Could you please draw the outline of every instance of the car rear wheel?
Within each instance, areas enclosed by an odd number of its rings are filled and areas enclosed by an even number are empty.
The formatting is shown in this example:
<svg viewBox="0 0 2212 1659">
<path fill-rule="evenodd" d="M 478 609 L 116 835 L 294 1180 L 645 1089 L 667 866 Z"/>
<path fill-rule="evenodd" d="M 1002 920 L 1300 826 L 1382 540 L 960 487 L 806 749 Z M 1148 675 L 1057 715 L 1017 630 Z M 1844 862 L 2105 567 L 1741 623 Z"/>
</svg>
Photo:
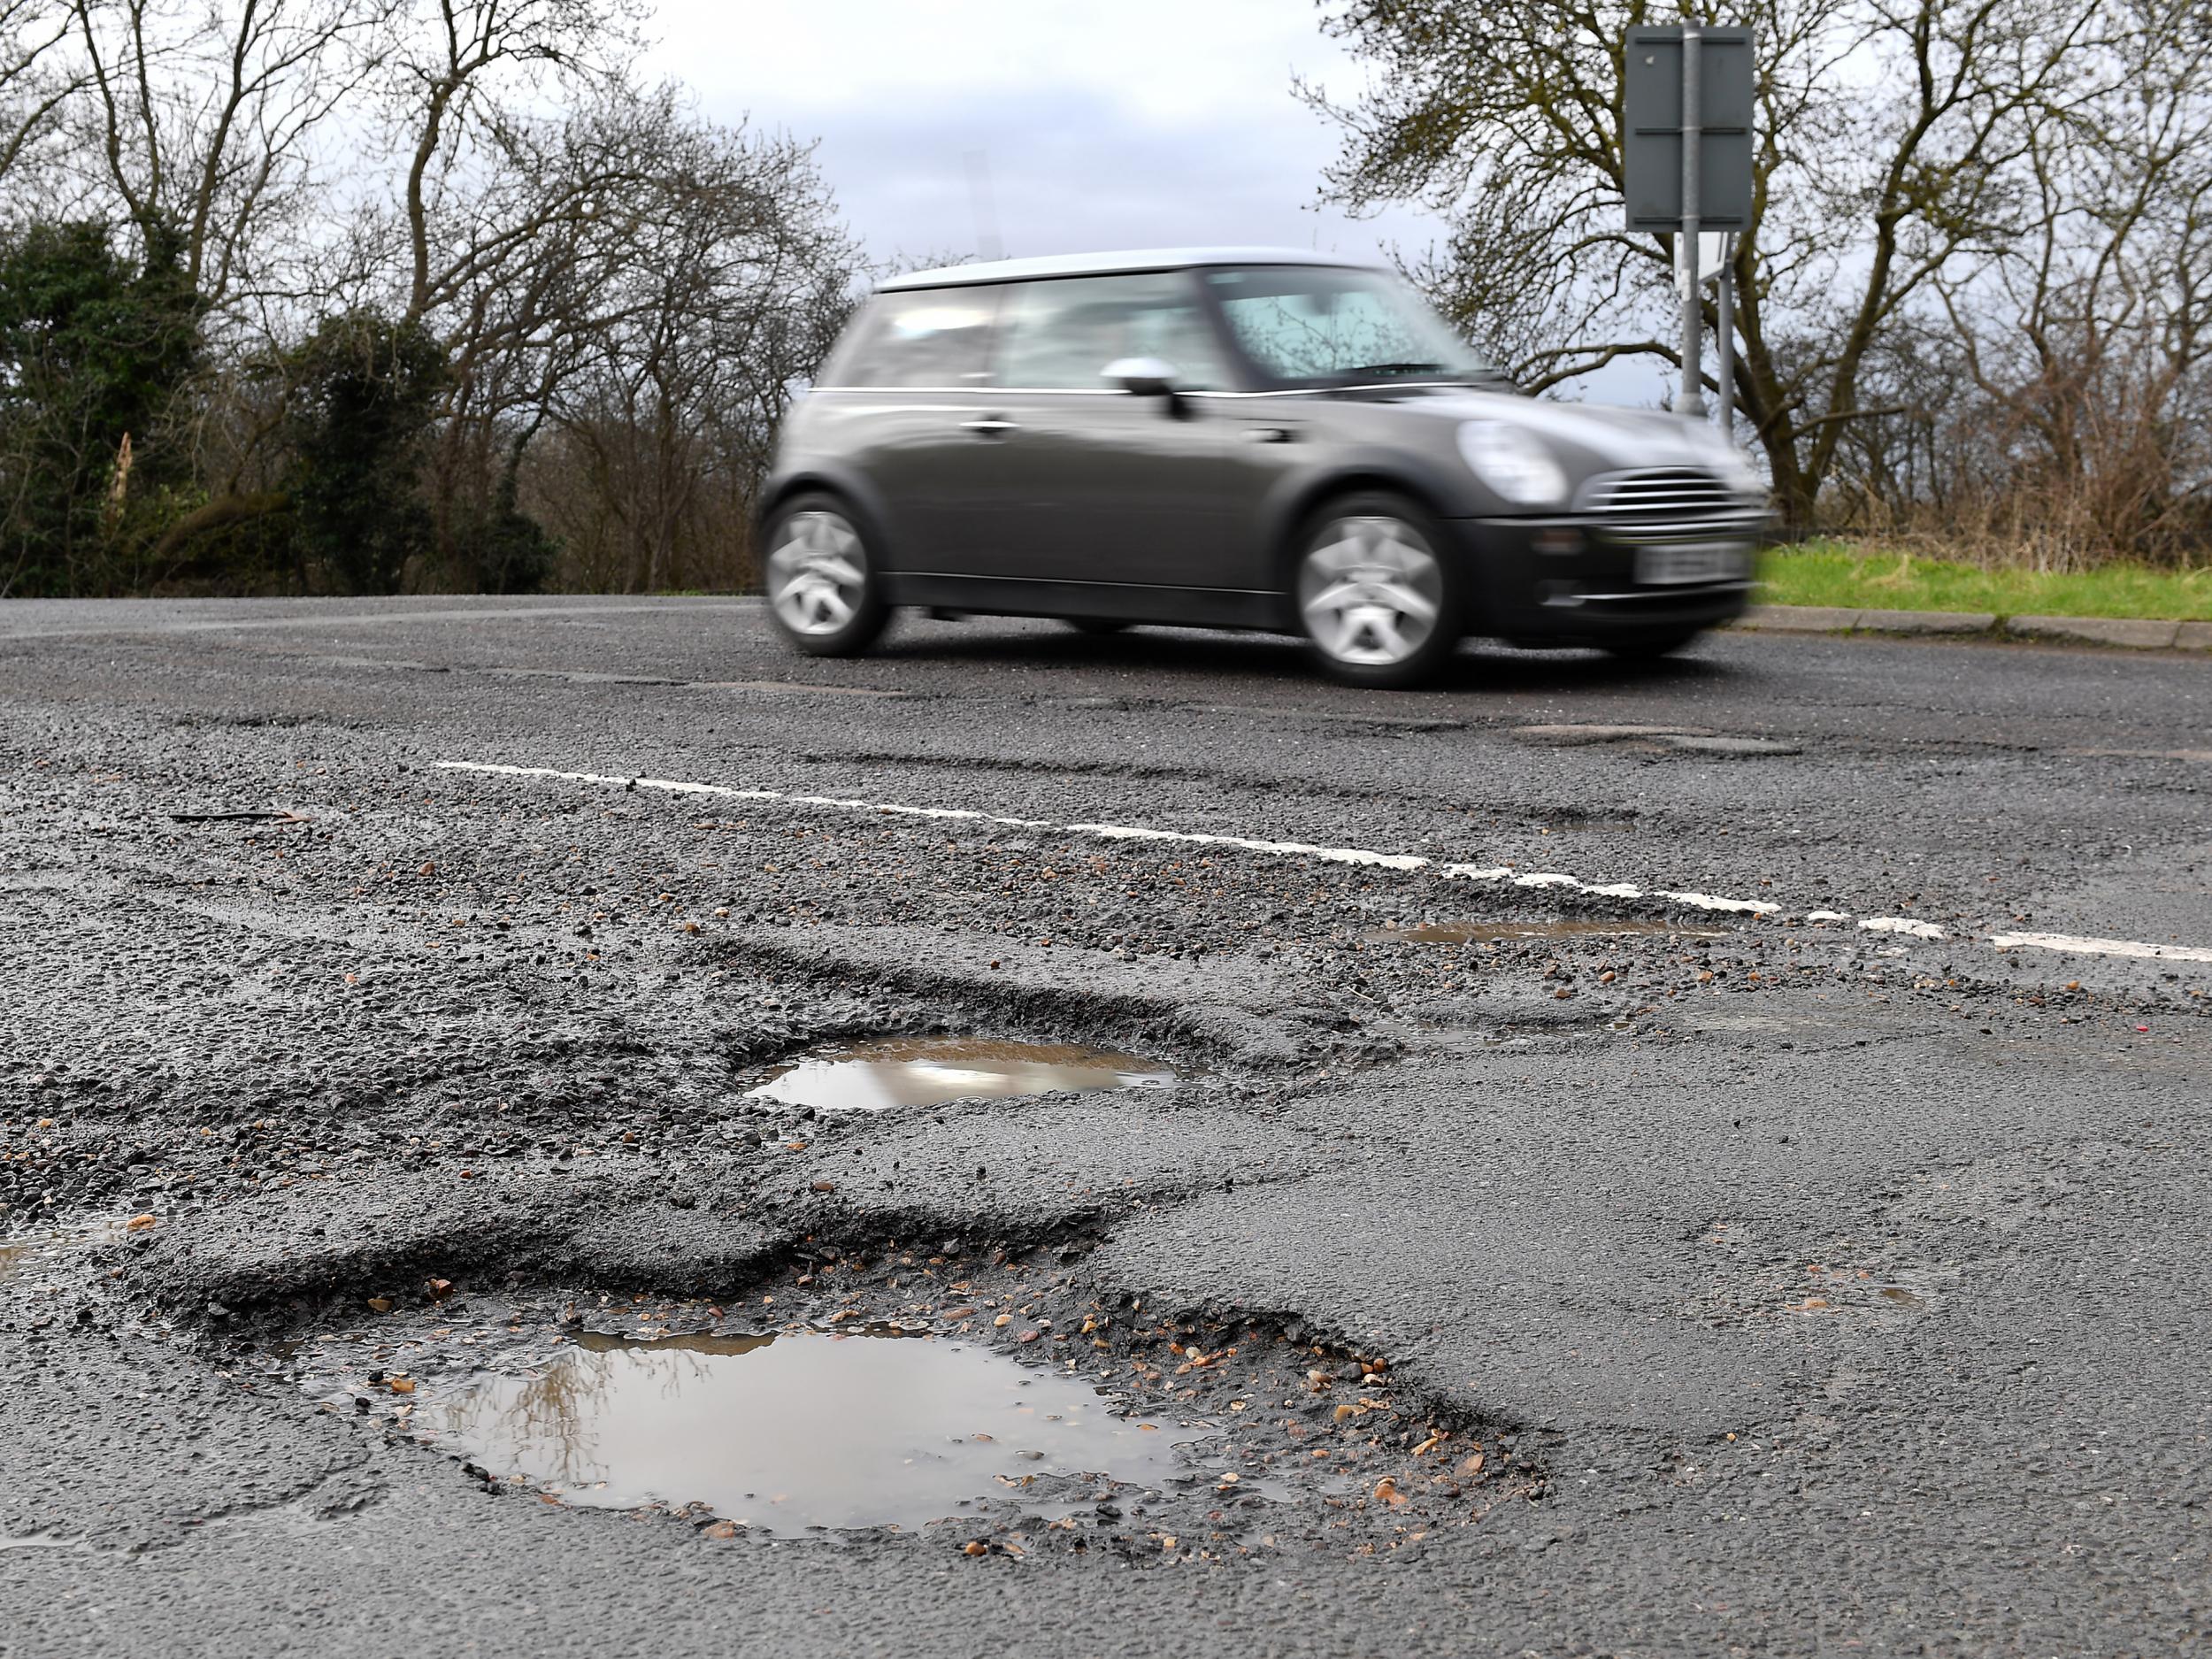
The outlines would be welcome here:
<svg viewBox="0 0 2212 1659">
<path fill-rule="evenodd" d="M 1457 578 L 1441 551 L 1441 538 L 1426 514 L 1404 499 L 1386 495 L 1360 495 L 1334 502 L 1311 520 L 1298 546 L 1291 595 L 1310 648 L 1326 672 L 1349 684 L 1383 687 L 1408 687 L 1432 678 L 1452 656 L 1460 639 L 1462 612 Z"/>
<path fill-rule="evenodd" d="M 771 618 L 786 641 L 803 653 L 818 656 L 854 656 L 865 650 L 880 633 L 889 614 L 864 541 L 846 504 L 831 495 L 809 493 L 791 499 L 772 516 L 768 533 L 764 587 Z"/>
</svg>

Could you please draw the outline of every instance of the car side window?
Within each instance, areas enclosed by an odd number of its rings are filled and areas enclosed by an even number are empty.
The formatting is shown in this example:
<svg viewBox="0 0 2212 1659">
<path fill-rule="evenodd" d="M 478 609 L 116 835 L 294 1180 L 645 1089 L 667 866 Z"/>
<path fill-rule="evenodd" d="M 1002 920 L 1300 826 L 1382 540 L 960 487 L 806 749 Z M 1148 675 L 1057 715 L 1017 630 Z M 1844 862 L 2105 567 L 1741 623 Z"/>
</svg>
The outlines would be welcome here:
<svg viewBox="0 0 2212 1659">
<path fill-rule="evenodd" d="M 1210 273 L 1209 281 L 1236 342 L 1268 375 L 1285 380 L 1310 380 L 1436 357 L 1438 342 L 1413 327 L 1404 305 L 1393 305 L 1367 273 L 1293 269 Z"/>
<path fill-rule="evenodd" d="M 1004 303 L 993 380 L 1002 388 L 1018 388 L 1104 390 L 1103 368 L 1118 360 L 1141 357 L 1160 358 L 1175 367 L 1179 387 L 1194 390 L 1219 389 L 1228 382 L 1225 358 L 1188 273 L 1150 273 L 1046 280 L 1011 285 Z"/>
<path fill-rule="evenodd" d="M 957 388 L 980 384 L 987 375 L 992 326 L 999 298 L 997 288 L 980 286 L 878 295 L 856 323 L 850 351 L 831 368 L 829 384 L 861 388 Z"/>
</svg>

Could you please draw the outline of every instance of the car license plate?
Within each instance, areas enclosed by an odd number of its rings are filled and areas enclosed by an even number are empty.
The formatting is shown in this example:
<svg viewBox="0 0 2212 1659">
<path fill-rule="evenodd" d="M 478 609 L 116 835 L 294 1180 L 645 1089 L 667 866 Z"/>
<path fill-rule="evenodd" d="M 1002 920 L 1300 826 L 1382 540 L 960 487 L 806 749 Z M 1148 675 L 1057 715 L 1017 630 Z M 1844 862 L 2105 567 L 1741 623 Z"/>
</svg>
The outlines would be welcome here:
<svg viewBox="0 0 2212 1659">
<path fill-rule="evenodd" d="M 1634 578 L 1640 585 L 1671 585 L 1745 580 L 1749 575 L 1749 549 L 1745 544 L 1732 542 L 1657 544 L 1637 549 Z"/>
</svg>

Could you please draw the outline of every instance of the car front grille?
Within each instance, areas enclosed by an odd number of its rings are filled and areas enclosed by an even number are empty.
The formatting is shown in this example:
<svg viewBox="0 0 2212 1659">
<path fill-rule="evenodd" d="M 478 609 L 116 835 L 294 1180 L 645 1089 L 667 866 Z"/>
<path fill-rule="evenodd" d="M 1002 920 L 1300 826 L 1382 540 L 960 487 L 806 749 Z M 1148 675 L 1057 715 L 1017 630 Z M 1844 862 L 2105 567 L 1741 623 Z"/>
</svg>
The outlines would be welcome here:
<svg viewBox="0 0 2212 1659">
<path fill-rule="evenodd" d="M 1661 518 L 1734 517 L 1754 509 L 1736 495 L 1719 477 L 1701 468 L 1683 467 L 1601 474 L 1587 480 L 1578 493 L 1578 505 L 1583 510 L 1614 520 L 1638 521 Z"/>
</svg>

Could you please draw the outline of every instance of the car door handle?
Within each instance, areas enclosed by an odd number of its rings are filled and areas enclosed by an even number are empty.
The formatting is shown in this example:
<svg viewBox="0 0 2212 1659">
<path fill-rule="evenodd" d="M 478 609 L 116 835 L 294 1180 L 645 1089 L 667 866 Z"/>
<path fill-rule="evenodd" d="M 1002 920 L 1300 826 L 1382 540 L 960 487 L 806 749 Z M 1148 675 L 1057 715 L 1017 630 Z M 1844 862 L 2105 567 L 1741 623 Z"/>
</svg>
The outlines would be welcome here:
<svg viewBox="0 0 2212 1659">
<path fill-rule="evenodd" d="M 1016 423 L 1000 417 L 985 417 L 961 423 L 961 429 L 988 437 L 996 437 L 1016 429 Z"/>
<path fill-rule="evenodd" d="M 1281 443 L 1293 442 L 1293 434 L 1289 429 L 1279 427 L 1255 427 L 1246 429 L 1244 435 L 1248 442 L 1258 443 Z"/>
</svg>

